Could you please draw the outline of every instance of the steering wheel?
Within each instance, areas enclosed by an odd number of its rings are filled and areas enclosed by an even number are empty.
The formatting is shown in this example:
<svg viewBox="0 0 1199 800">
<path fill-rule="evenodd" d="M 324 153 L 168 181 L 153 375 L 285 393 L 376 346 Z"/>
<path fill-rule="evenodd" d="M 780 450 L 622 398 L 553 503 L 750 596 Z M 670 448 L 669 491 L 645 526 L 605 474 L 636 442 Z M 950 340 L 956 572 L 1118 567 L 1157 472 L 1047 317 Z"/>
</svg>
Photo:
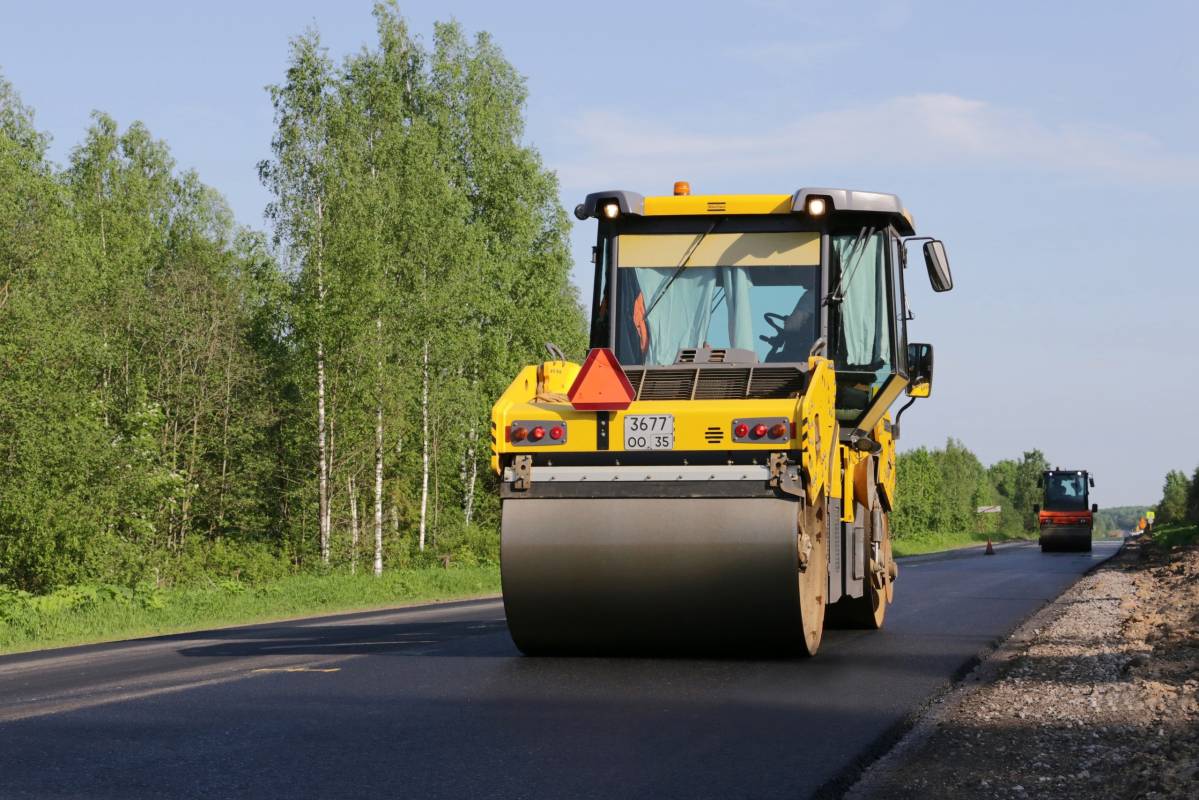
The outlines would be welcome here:
<svg viewBox="0 0 1199 800">
<path fill-rule="evenodd" d="M 786 343 L 785 326 L 787 318 L 783 315 L 772 312 L 765 312 L 764 317 L 765 322 L 773 328 L 775 332 L 773 336 L 760 335 L 759 339 L 770 345 L 771 349 L 763 360 L 768 361 L 780 353 Z"/>
</svg>

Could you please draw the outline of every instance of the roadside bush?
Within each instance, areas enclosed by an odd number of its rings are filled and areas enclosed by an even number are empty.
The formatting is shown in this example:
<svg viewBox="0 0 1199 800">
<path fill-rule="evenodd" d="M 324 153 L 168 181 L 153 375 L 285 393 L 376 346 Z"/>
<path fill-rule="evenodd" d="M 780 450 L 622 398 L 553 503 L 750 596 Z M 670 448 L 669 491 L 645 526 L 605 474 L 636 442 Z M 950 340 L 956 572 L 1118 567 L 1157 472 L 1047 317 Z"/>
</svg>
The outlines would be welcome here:
<svg viewBox="0 0 1199 800">
<path fill-rule="evenodd" d="M 264 583 L 282 578 L 294 572 L 290 564 L 271 546 L 259 542 L 231 541 L 224 538 L 213 541 L 199 541 L 189 546 L 182 555 L 172 562 L 167 562 L 164 580 L 171 585 L 199 585 L 232 581 L 237 583 L 253 585 Z"/>
</svg>

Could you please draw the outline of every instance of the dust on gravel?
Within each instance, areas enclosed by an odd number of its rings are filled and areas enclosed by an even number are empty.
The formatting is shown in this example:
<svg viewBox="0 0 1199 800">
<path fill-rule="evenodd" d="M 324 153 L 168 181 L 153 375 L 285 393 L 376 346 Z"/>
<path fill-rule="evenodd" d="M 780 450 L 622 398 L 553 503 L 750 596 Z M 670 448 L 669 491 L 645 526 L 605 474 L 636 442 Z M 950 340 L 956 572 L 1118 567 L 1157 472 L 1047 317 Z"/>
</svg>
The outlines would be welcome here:
<svg viewBox="0 0 1199 800">
<path fill-rule="evenodd" d="M 930 735 L 876 775 L 868 776 L 872 795 L 893 798 L 1199 798 L 1199 546 L 1161 552 L 1151 545 L 1131 545 L 1097 571 L 1083 578 L 1054 604 L 1061 613 L 1044 629 L 1038 631 L 994 682 L 970 691 L 941 716 Z"/>
</svg>

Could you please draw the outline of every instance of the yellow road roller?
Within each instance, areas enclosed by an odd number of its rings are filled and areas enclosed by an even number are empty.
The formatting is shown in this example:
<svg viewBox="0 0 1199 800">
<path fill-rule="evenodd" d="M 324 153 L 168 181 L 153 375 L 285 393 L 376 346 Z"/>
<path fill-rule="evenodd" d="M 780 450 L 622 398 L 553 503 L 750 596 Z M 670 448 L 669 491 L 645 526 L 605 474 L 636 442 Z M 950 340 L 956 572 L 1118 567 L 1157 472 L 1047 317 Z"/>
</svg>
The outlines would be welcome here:
<svg viewBox="0 0 1199 800">
<path fill-rule="evenodd" d="M 492 408 L 492 467 L 499 477 L 502 506 L 501 564 L 504 607 L 513 641 L 525 654 L 817 653 L 825 624 L 879 629 L 896 580 L 888 520 L 896 497 L 895 442 L 903 409 L 931 392 L 932 346 L 908 342 L 904 281 L 910 246 L 919 242 L 934 291 L 953 288 L 947 256 L 940 240 L 916 236 L 911 217 L 894 194 L 807 187 L 792 194 L 695 196 L 680 182 L 671 195 L 651 196 L 616 190 L 591 193 L 574 211 L 579 220 L 597 220 L 589 352 L 578 364 L 551 350 L 551 360 L 525 367 Z M 911 398 L 892 419 L 889 408 L 904 394 Z"/>
</svg>

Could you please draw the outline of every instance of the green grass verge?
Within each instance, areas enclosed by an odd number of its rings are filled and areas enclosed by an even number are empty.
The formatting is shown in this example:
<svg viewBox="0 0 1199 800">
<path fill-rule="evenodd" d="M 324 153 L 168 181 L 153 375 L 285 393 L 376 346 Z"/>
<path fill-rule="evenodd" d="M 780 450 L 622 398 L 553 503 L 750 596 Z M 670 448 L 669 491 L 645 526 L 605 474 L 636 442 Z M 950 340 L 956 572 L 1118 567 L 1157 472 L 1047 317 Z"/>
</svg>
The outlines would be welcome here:
<svg viewBox="0 0 1199 800">
<path fill-rule="evenodd" d="M 957 549 L 984 544 L 989 537 L 993 543 L 1008 541 L 1029 541 L 1028 537 L 1016 537 L 999 534 L 943 533 L 919 533 L 904 535 L 892 540 L 893 554 L 898 557 L 924 554 Z M 1036 540 L 1034 535 L 1031 540 Z"/>
<path fill-rule="evenodd" d="M 1168 549 L 1175 546 L 1190 545 L 1199 543 L 1199 525 L 1195 524 L 1176 523 L 1162 526 L 1153 531 L 1151 540 L 1156 546 Z"/>
<path fill-rule="evenodd" d="M 372 609 L 411 603 L 494 594 L 500 590 L 499 566 L 396 570 L 380 576 L 340 574 L 294 576 L 252 587 L 227 580 L 204 588 L 184 588 L 164 590 L 132 590 L 120 587 L 72 587 L 41 598 L 0 590 L 0 654 L 61 646 L 108 641 L 335 612 Z"/>
</svg>

